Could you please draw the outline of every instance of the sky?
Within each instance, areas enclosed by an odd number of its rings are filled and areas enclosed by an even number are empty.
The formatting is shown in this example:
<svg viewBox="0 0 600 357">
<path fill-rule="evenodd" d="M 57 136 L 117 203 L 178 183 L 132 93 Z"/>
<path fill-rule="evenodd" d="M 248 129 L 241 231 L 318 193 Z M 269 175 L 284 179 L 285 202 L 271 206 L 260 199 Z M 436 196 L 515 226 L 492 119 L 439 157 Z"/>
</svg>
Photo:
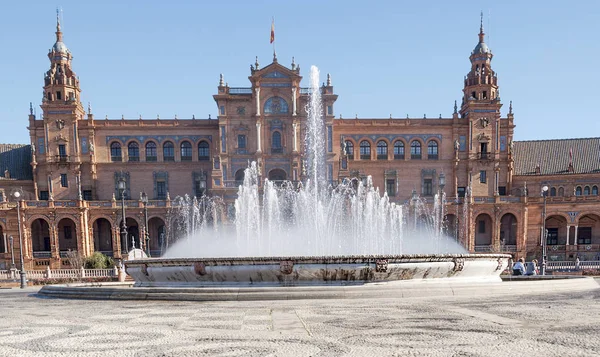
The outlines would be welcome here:
<svg viewBox="0 0 600 357">
<path fill-rule="evenodd" d="M 600 43 L 600 1 L 448 1 L 444 0 L 418 1 L 235 1 L 141 1 L 62 1 L 58 3 L 40 1 L 12 1 L 4 4 L 1 38 L 4 44 L 2 80 L 0 87 L 0 143 L 29 143 L 28 122 L 29 102 L 40 112 L 44 72 L 50 67 L 47 53 L 55 41 L 56 8 L 61 7 L 64 41 L 74 56 L 73 68 L 80 78 L 84 108 L 90 101 L 95 118 L 160 118 L 198 118 L 217 117 L 217 108 L 213 99 L 221 72 L 231 87 L 249 87 L 250 66 L 257 55 L 262 68 L 272 62 L 273 47 L 269 44 L 271 21 L 275 18 L 275 43 L 279 63 L 289 67 L 293 55 L 304 77 L 303 85 L 308 86 L 309 66 L 315 65 L 320 68 L 322 81 L 330 72 L 335 93 L 339 95 L 335 108 L 336 117 L 382 118 L 397 117 L 451 117 L 455 99 L 460 103 L 464 77 L 470 69 L 469 56 L 478 41 L 480 11 L 484 12 L 486 41 L 494 54 L 492 66 L 498 75 L 504 118 L 512 99 L 516 127 L 515 140 L 532 140 L 600 136 L 600 125 L 597 117 Z"/>
</svg>

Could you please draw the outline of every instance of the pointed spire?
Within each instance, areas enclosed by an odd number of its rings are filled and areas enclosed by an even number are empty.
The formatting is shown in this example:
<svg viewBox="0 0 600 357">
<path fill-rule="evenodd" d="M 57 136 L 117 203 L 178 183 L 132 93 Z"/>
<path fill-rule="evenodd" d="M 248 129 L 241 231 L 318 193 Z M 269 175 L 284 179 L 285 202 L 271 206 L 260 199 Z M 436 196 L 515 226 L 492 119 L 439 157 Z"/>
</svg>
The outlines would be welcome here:
<svg viewBox="0 0 600 357">
<path fill-rule="evenodd" d="M 509 109 L 509 114 L 513 114 L 512 100 L 511 102 L 510 100 Z"/>
<path fill-rule="evenodd" d="M 291 69 L 294 70 L 295 70 L 296 65 L 295 60 L 295 59 L 296 58 L 292 57 Z"/>
<path fill-rule="evenodd" d="M 331 76 L 328 72 L 327 77 L 327 86 L 331 86 Z"/>
<path fill-rule="evenodd" d="M 258 61 L 258 56 L 256 56 L 255 63 L 255 69 L 258 70 L 259 70 L 259 67 L 260 65 Z"/>
<path fill-rule="evenodd" d="M 60 21 L 60 17 L 59 10 L 57 7 L 56 12 L 56 19 L 57 23 L 56 28 L 56 41 L 58 42 L 62 42 L 62 35 Z"/>
<path fill-rule="evenodd" d="M 224 77 L 222 73 L 220 75 L 219 86 L 222 87 L 224 86 Z"/>
<path fill-rule="evenodd" d="M 480 18 L 481 16 L 480 23 L 480 29 L 479 38 L 479 42 L 482 43 L 484 42 L 484 39 L 485 35 L 483 25 L 483 11 L 481 11 Z"/>
<path fill-rule="evenodd" d="M 88 102 L 88 106 L 87 111 L 88 109 L 88 114 L 91 114 L 92 113 L 91 104 L 92 103 Z"/>
<path fill-rule="evenodd" d="M 30 115 L 33 115 L 33 106 L 31 101 L 30 104 Z"/>
<path fill-rule="evenodd" d="M 454 108 L 454 114 L 457 114 L 457 102 L 455 99 Z"/>
</svg>

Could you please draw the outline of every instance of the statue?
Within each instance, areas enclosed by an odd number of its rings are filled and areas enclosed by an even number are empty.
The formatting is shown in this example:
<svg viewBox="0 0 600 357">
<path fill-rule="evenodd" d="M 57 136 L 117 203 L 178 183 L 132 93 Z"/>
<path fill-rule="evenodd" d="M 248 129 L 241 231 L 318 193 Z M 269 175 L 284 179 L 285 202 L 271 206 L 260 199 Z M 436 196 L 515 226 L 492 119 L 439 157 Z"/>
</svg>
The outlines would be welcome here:
<svg viewBox="0 0 600 357">
<path fill-rule="evenodd" d="M 89 150 L 92 154 L 94 151 L 94 145 L 90 140 L 89 146 Z"/>
<path fill-rule="evenodd" d="M 454 147 L 455 151 L 459 151 L 460 147 L 460 143 L 458 139 L 457 138 L 454 142 Z"/>
</svg>

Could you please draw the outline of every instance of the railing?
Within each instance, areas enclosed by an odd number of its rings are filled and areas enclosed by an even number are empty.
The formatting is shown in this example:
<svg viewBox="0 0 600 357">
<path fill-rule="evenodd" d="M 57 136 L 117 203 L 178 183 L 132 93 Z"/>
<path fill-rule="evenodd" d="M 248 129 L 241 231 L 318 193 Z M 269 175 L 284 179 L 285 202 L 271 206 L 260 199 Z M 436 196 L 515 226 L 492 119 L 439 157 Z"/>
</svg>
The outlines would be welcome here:
<svg viewBox="0 0 600 357">
<path fill-rule="evenodd" d="M 150 256 L 153 257 L 158 257 L 162 256 L 162 250 L 151 250 L 150 252 Z"/>
<path fill-rule="evenodd" d="M 517 246 L 515 245 L 505 245 L 501 247 L 501 250 L 504 252 L 516 252 L 517 250 Z"/>
<path fill-rule="evenodd" d="M 491 245 L 476 245 L 474 250 L 476 251 L 474 252 L 492 252 L 493 250 L 493 246 Z"/>
<path fill-rule="evenodd" d="M 229 94 L 237 95 L 244 94 L 252 94 L 252 88 L 246 87 L 230 87 L 229 90 Z"/>
<path fill-rule="evenodd" d="M 300 88 L 300 94 L 311 94 L 311 88 L 305 87 L 304 88 Z"/>
<path fill-rule="evenodd" d="M 82 268 L 78 269 L 57 269 L 53 270 L 49 269 L 39 270 L 26 270 L 25 272 L 28 280 L 41 280 L 55 278 L 62 279 L 99 278 L 110 278 L 115 277 L 119 274 L 116 268 L 102 269 L 85 269 Z M 19 278 L 19 270 L 0 270 L 0 280 L 14 280 Z"/>
<path fill-rule="evenodd" d="M 42 258 L 40 259 L 47 258 L 51 258 L 51 252 L 49 251 L 34 251 L 33 253 L 33 257 L 36 258 Z"/>
<path fill-rule="evenodd" d="M 579 264 L 575 261 L 547 261 L 546 266 L 547 270 L 573 270 L 596 269 L 600 269 L 600 261 L 579 261 Z"/>
</svg>

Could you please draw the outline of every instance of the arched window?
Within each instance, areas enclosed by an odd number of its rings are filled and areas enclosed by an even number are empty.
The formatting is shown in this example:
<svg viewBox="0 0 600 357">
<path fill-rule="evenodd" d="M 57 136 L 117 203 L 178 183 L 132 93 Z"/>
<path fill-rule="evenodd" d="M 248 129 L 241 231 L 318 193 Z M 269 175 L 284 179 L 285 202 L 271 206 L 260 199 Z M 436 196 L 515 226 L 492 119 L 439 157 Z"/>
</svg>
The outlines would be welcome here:
<svg viewBox="0 0 600 357">
<path fill-rule="evenodd" d="M 149 162 L 156 162 L 157 160 L 157 147 L 156 143 L 152 142 L 148 142 L 145 146 L 146 161 Z"/>
<path fill-rule="evenodd" d="M 415 140 L 411 142 L 411 160 L 420 160 L 421 158 L 421 144 L 419 141 Z"/>
<path fill-rule="evenodd" d="M 598 196 L 598 186 L 592 186 L 592 195 L 597 196 Z"/>
<path fill-rule="evenodd" d="M 210 153 L 209 146 L 208 142 L 204 141 L 201 141 L 198 145 L 198 160 L 201 161 L 209 161 L 210 159 Z"/>
<path fill-rule="evenodd" d="M 275 96 L 270 98 L 265 102 L 264 109 L 264 113 L 267 114 L 285 114 L 289 111 L 287 102 L 282 98 L 280 97 Z"/>
<path fill-rule="evenodd" d="M 405 156 L 405 147 L 403 142 L 399 140 L 394 143 L 394 159 L 397 160 L 404 160 Z"/>
<path fill-rule="evenodd" d="M 371 147 L 369 142 L 365 140 L 364 140 L 360 142 L 360 159 L 363 160 L 370 160 L 371 156 Z"/>
<path fill-rule="evenodd" d="M 352 142 L 348 140 L 346 140 L 345 143 L 345 148 L 346 154 L 349 160 L 353 160 L 354 158 L 354 147 Z"/>
<path fill-rule="evenodd" d="M 190 142 L 186 141 L 185 141 L 180 144 L 181 155 L 181 161 L 191 161 L 192 159 L 192 146 Z"/>
<path fill-rule="evenodd" d="M 555 187 L 551 187 L 550 192 L 550 196 L 556 196 L 556 194 L 557 192 Z"/>
<path fill-rule="evenodd" d="M 122 156 L 121 147 L 120 143 L 116 142 L 114 142 L 110 145 L 111 155 L 111 161 L 116 162 L 121 162 L 122 160 Z"/>
<path fill-rule="evenodd" d="M 438 158 L 438 144 L 436 141 L 432 140 L 428 142 L 428 159 L 431 160 L 437 160 Z"/>
<path fill-rule="evenodd" d="M 271 149 L 272 153 L 282 153 L 281 133 L 278 131 L 276 131 L 272 133 L 272 145 Z"/>
<path fill-rule="evenodd" d="M 558 196 L 564 196 L 564 189 L 563 187 L 559 187 L 558 192 Z"/>
<path fill-rule="evenodd" d="M 377 160 L 387 160 L 388 156 L 388 146 L 386 142 L 382 140 L 381 140 L 377 142 Z"/>
<path fill-rule="evenodd" d="M 581 196 L 582 194 L 582 190 L 581 186 L 577 186 L 575 191 L 575 195 L 577 196 Z"/>
<path fill-rule="evenodd" d="M 585 195 L 590 195 L 590 188 L 589 186 L 585 186 L 583 193 Z"/>
<path fill-rule="evenodd" d="M 172 142 L 168 141 L 163 144 L 163 161 L 174 161 L 174 146 Z"/>
<path fill-rule="evenodd" d="M 128 161 L 133 162 L 138 162 L 139 160 L 139 146 L 137 142 L 130 142 L 128 145 Z"/>
</svg>

